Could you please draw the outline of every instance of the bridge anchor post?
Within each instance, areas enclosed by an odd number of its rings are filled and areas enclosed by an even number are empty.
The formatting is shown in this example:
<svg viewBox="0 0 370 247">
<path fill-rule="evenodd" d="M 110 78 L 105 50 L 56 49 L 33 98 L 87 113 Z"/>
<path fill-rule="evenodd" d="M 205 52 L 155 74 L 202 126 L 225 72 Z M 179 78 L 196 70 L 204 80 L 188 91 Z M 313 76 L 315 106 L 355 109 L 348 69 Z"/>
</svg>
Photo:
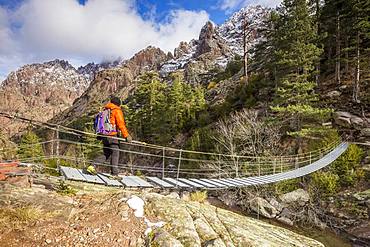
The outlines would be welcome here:
<svg viewBox="0 0 370 247">
<path fill-rule="evenodd" d="M 163 158 L 162 163 L 162 180 L 165 176 L 165 149 L 163 146 L 162 155 Z"/>
<path fill-rule="evenodd" d="M 296 156 L 295 161 L 295 169 L 298 169 L 299 167 L 299 165 L 298 160 L 299 160 L 298 156 Z"/>
<path fill-rule="evenodd" d="M 281 157 L 280 160 L 280 171 L 282 174 L 283 170 L 283 157 Z"/>
<path fill-rule="evenodd" d="M 177 174 L 176 178 L 178 181 L 179 177 L 181 163 L 182 154 L 182 150 L 180 150 L 179 157 L 178 165 L 177 170 Z M 176 186 L 177 188 L 177 183 Z"/>
<path fill-rule="evenodd" d="M 58 125 L 56 129 L 56 153 L 55 151 L 57 158 L 57 168 L 59 171 L 60 166 L 60 162 L 59 149 L 59 125 Z"/>
</svg>

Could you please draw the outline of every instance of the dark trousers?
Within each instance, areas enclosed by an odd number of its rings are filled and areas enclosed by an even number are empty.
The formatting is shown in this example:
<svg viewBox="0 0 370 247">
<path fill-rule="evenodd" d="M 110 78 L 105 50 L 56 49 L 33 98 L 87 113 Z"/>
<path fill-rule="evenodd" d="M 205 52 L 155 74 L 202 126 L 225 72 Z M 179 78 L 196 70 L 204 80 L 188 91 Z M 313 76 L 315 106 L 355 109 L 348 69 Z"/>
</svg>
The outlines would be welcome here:
<svg viewBox="0 0 370 247">
<path fill-rule="evenodd" d="M 120 155 L 119 148 L 119 140 L 108 137 L 102 137 L 103 145 L 103 152 L 107 161 L 110 159 L 111 173 L 113 175 L 118 175 L 119 171 L 119 153 Z"/>
</svg>

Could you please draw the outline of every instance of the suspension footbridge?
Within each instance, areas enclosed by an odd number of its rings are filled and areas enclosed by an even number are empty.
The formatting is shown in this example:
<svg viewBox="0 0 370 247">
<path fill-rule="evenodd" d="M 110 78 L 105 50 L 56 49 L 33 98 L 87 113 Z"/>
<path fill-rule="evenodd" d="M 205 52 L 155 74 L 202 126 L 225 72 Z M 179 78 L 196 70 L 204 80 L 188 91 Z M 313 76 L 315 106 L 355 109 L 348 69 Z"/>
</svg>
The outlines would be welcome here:
<svg viewBox="0 0 370 247">
<path fill-rule="evenodd" d="M 96 138 L 96 134 L 75 129 L 55 124 L 42 122 L 5 113 L 0 113 L 0 116 L 23 122 L 51 131 L 53 138 L 47 141 L 30 144 L 29 147 L 36 145 L 42 146 L 44 150 L 49 150 L 48 155 L 39 156 L 18 160 L 23 163 L 36 164 L 53 160 L 57 165 L 57 170 L 65 179 L 111 186 L 135 188 L 154 188 L 201 189 L 220 189 L 260 185 L 272 183 L 305 176 L 329 165 L 347 150 L 349 143 L 338 140 L 329 144 L 324 148 L 310 152 L 293 155 L 277 156 L 246 156 L 194 151 L 161 146 L 134 141 L 129 143 L 120 138 L 116 138 L 122 142 L 118 151 L 124 154 L 125 162 L 119 167 L 131 175 L 122 175 L 113 179 L 106 171 L 110 169 L 110 164 L 104 160 L 86 158 L 84 151 L 93 149 L 98 150 L 103 147 L 98 144 L 85 142 L 87 136 Z M 85 173 L 83 168 L 91 164 L 97 166 L 102 172 L 95 175 Z M 11 151 L 6 149 L 0 149 L 0 153 Z M 42 166 L 46 169 L 54 169 L 49 167 Z M 23 146 L 17 148 L 27 148 Z"/>
</svg>

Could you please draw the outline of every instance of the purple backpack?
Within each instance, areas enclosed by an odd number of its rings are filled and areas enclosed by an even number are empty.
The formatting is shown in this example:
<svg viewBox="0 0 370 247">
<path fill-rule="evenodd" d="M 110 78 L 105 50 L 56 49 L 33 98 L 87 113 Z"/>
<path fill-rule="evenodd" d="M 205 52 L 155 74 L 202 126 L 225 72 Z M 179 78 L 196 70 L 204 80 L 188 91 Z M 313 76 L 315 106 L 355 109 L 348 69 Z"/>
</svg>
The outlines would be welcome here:
<svg viewBox="0 0 370 247">
<path fill-rule="evenodd" d="M 108 135 L 114 132 L 116 132 L 116 131 L 115 127 L 114 129 L 110 121 L 111 110 L 109 109 L 104 109 L 103 111 L 99 112 L 95 118 L 94 123 L 94 127 L 96 134 Z"/>
</svg>

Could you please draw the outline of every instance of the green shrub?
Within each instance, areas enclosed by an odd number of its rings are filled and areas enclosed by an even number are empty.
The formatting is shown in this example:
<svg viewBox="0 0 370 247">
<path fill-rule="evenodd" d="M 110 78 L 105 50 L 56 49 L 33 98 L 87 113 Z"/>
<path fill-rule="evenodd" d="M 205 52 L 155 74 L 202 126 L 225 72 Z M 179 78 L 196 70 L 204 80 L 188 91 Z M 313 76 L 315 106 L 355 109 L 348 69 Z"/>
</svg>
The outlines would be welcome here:
<svg viewBox="0 0 370 247">
<path fill-rule="evenodd" d="M 338 190 L 339 186 L 339 176 L 329 171 L 320 171 L 313 173 L 311 176 L 311 180 L 310 187 L 311 191 L 315 191 L 318 195 L 319 194 L 327 196 L 332 195 Z"/>
<path fill-rule="evenodd" d="M 363 150 L 356 145 L 351 144 L 345 153 L 340 156 L 336 161 L 332 163 L 331 167 L 331 171 L 339 176 L 340 180 L 339 181 L 342 186 L 354 185 L 356 182 L 364 176 L 364 174 L 359 168 L 360 162 L 364 154 Z"/>
<path fill-rule="evenodd" d="M 322 131 L 317 131 L 314 139 L 310 139 L 309 143 L 308 144 L 308 152 L 324 148 L 328 146 L 328 145 L 332 145 L 333 143 L 338 142 L 340 141 L 340 137 L 336 129 L 328 128 L 322 128 Z"/>
<path fill-rule="evenodd" d="M 70 185 L 66 184 L 63 180 L 59 180 L 59 182 L 56 188 L 57 193 L 63 195 L 76 195 L 77 191 L 77 190 L 71 187 Z"/>
<path fill-rule="evenodd" d="M 291 180 L 287 180 L 279 182 L 275 184 L 275 189 L 276 193 L 281 194 L 287 193 L 295 190 L 299 188 L 299 179 L 289 179 Z"/>
</svg>

